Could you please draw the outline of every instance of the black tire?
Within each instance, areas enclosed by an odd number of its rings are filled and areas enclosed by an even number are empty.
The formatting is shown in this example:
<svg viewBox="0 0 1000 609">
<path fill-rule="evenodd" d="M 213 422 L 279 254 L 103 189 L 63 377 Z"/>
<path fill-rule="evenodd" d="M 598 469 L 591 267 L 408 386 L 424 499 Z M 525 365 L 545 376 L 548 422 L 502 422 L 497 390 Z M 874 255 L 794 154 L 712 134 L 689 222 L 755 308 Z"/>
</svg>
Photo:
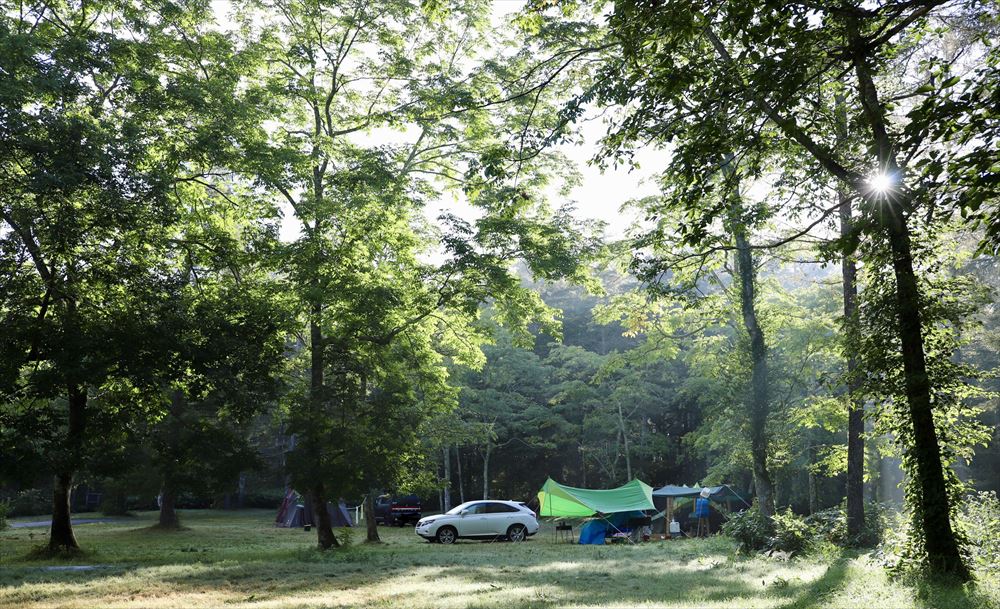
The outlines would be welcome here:
<svg viewBox="0 0 1000 609">
<path fill-rule="evenodd" d="M 508 528 L 506 538 L 512 542 L 524 542 L 527 538 L 527 528 L 522 524 L 513 524 Z"/>
<path fill-rule="evenodd" d="M 457 540 L 457 530 L 451 526 L 444 526 L 439 528 L 435 537 L 438 543 L 445 545 L 449 545 L 453 543 Z"/>
</svg>

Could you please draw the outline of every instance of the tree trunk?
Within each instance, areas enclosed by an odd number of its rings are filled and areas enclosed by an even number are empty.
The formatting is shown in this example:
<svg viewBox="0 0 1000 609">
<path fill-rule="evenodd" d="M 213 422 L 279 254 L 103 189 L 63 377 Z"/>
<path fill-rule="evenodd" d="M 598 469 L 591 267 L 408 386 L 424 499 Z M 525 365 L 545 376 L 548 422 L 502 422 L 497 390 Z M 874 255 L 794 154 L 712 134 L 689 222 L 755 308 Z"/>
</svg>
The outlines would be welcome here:
<svg viewBox="0 0 1000 609">
<path fill-rule="evenodd" d="M 244 508 L 246 495 L 246 487 L 247 477 L 246 473 L 240 473 L 238 481 L 237 508 L 241 509 Z"/>
<path fill-rule="evenodd" d="M 323 416 L 324 384 L 324 343 L 321 324 L 322 310 L 322 305 L 316 302 L 312 306 L 310 324 L 310 403 L 313 417 Z M 340 546 L 333 532 L 327 506 L 326 490 L 322 483 L 316 483 L 309 494 L 313 513 L 313 524 L 316 529 L 319 549 L 323 550 Z"/>
<path fill-rule="evenodd" d="M 324 375 L 325 362 L 324 357 L 324 343 L 321 324 L 322 306 L 316 303 L 312 308 L 313 317 L 310 323 L 310 398 L 318 416 L 323 397 Z"/>
<path fill-rule="evenodd" d="M 860 535 L 864 522 L 864 490 L 863 486 L 864 472 L 864 403 L 859 399 L 860 381 L 857 377 L 858 362 L 852 348 L 847 354 L 848 396 L 849 403 L 848 420 L 846 501 L 848 539 L 855 539 Z M 844 317 L 849 338 L 856 335 L 857 311 L 857 274 L 856 263 L 851 255 L 843 255 L 842 264 Z M 841 235 L 846 238 L 852 230 L 852 217 L 850 199 L 842 190 L 839 194 L 840 200 L 840 223 Z M 854 344 L 852 339 L 848 345 Z"/>
<path fill-rule="evenodd" d="M 488 499 L 489 487 L 489 466 L 490 454 L 492 447 L 492 443 L 488 441 L 486 445 L 486 448 L 483 459 L 483 490 L 482 499 L 484 500 Z"/>
<path fill-rule="evenodd" d="M 625 421 L 623 415 L 623 414 L 620 402 L 617 406 L 618 412 L 619 424 L 622 436 L 625 456 L 627 477 L 626 482 L 630 481 L 632 478 L 632 471 L 630 457 L 630 449 Z"/>
<path fill-rule="evenodd" d="M 339 547 L 339 543 L 336 538 L 332 530 L 331 520 L 327 507 L 328 500 L 323 484 L 316 484 L 310 494 L 313 516 L 313 525 L 317 529 L 318 547 L 322 550 L 326 550 L 332 547 Z"/>
<path fill-rule="evenodd" d="M 881 477 L 881 457 L 878 451 L 878 447 L 873 438 L 866 446 L 866 450 L 869 463 L 868 467 L 869 481 L 869 500 L 873 503 L 879 502 L 881 497 L 879 488 Z"/>
<path fill-rule="evenodd" d="M 853 254 L 845 252 L 842 259 L 843 306 L 847 343 L 846 351 L 848 406 L 846 498 L 847 534 L 849 539 L 856 539 L 862 531 L 864 520 L 864 490 L 863 486 L 864 472 L 864 406 L 859 396 L 861 382 L 857 377 L 858 363 L 853 346 L 857 335 L 857 268 Z M 849 242 L 853 226 L 851 199 L 845 187 L 840 187 L 837 194 L 839 206 L 840 236 L 845 245 Z M 847 146 L 847 128 L 846 101 L 843 94 L 836 94 L 835 99 L 836 147 Z"/>
<path fill-rule="evenodd" d="M 465 503 L 464 488 L 461 458 L 461 447 L 456 445 L 456 460 L 458 480 L 458 486 L 460 499 L 460 503 Z"/>
<path fill-rule="evenodd" d="M 443 449 L 444 471 L 443 498 L 443 511 L 447 511 L 451 509 L 451 505 L 450 486 L 451 488 L 450 446 L 446 445 Z"/>
<path fill-rule="evenodd" d="M 756 272 L 752 253 L 741 219 L 735 219 L 733 228 L 737 251 L 737 268 L 743 321 L 750 340 L 751 368 L 751 383 L 749 401 L 750 434 L 752 469 L 760 510 L 765 516 L 770 517 L 774 515 L 774 487 L 768 468 L 768 451 L 766 427 L 769 413 L 769 404 L 766 342 L 756 313 L 755 278 Z"/>
<path fill-rule="evenodd" d="M 910 450 L 916 466 L 916 481 L 920 490 L 919 501 L 925 548 L 929 565 L 936 572 L 953 575 L 966 581 L 971 576 L 963 560 L 950 520 L 950 504 L 938 441 L 934 424 L 929 380 L 927 372 L 920 316 L 919 290 L 913 264 L 909 231 L 903 212 L 910 205 L 899 202 L 885 214 L 893 260 L 892 265 L 896 281 L 897 311 L 902 350 L 905 390 L 913 432 L 913 445 Z"/>
<path fill-rule="evenodd" d="M 49 544 L 49 549 L 54 551 L 59 549 L 74 550 L 79 548 L 71 523 L 71 509 L 70 504 L 72 484 L 72 473 L 63 473 L 55 475 L 53 494 L 53 511 Z"/>
<path fill-rule="evenodd" d="M 934 424 L 929 380 L 927 374 L 917 278 L 914 272 L 910 237 L 906 219 L 913 207 L 912 194 L 900 185 L 870 201 L 879 214 L 888 236 L 896 285 L 897 314 L 902 355 L 905 391 L 913 433 L 913 446 L 908 450 L 915 463 L 916 484 L 920 488 L 916 504 L 920 516 L 928 565 L 936 573 L 954 576 L 967 581 L 971 576 L 962 558 L 959 546 L 950 522 L 950 505 L 938 441 Z M 872 133 L 880 170 L 898 179 L 902 176 L 895 155 L 896 147 L 891 138 L 869 60 L 869 41 L 861 34 L 859 21 L 853 16 L 846 21 L 852 61 L 857 81 L 859 98 Z"/>
<path fill-rule="evenodd" d="M 74 550 L 80 548 L 74 533 L 71 520 L 71 494 L 76 466 L 82 458 L 83 443 L 86 426 L 86 412 L 88 397 L 85 387 L 72 383 L 67 386 L 68 422 L 66 441 L 67 455 L 62 464 L 61 470 L 55 475 L 53 494 L 53 512 L 50 530 L 49 549 L 54 551 L 59 549 Z"/>
<path fill-rule="evenodd" d="M 379 536 L 376 518 L 375 519 L 374 505 L 377 497 L 375 491 L 370 491 L 364 503 L 363 507 L 366 523 L 366 541 L 372 543 L 378 543 L 381 541 Z"/>
<path fill-rule="evenodd" d="M 809 459 L 809 467 L 807 470 L 809 511 L 810 515 L 815 514 L 819 511 L 818 502 L 818 484 L 817 477 L 813 469 L 816 463 L 817 451 L 814 443 L 814 438 L 809 438 L 810 445 L 808 449 Z M 810 433 L 810 436 L 814 435 Z"/>
<path fill-rule="evenodd" d="M 179 518 L 176 512 L 175 506 L 176 502 L 176 492 L 173 486 L 168 480 L 164 479 L 161 485 L 159 517 L 158 527 L 168 529 L 175 529 L 180 528 Z"/>
<path fill-rule="evenodd" d="M 164 444 L 164 450 L 159 459 L 161 483 L 161 489 L 159 499 L 159 517 L 158 526 L 167 529 L 176 529 L 180 527 L 179 518 L 175 509 L 177 487 L 174 481 L 177 474 L 176 469 L 181 460 L 181 436 L 184 425 L 182 418 L 185 404 L 185 398 L 183 392 L 174 389 L 170 394 L 170 404 L 168 412 L 163 422 L 156 430 Z"/>
</svg>

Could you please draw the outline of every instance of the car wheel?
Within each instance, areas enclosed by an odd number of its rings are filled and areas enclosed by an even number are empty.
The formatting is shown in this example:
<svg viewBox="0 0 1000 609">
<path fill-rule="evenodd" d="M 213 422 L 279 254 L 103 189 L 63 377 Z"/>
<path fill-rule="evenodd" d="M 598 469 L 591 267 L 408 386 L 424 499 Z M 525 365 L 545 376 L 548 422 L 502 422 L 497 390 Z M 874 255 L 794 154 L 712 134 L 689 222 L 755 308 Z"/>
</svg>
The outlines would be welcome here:
<svg viewBox="0 0 1000 609">
<path fill-rule="evenodd" d="M 525 526 L 521 524 L 514 524 L 508 528 L 507 535 L 506 535 L 509 540 L 513 542 L 523 542 L 527 537 L 527 530 Z"/>
<path fill-rule="evenodd" d="M 457 538 L 457 532 L 452 526 L 444 526 L 437 531 L 436 538 L 439 543 L 446 545 L 454 543 Z"/>
</svg>

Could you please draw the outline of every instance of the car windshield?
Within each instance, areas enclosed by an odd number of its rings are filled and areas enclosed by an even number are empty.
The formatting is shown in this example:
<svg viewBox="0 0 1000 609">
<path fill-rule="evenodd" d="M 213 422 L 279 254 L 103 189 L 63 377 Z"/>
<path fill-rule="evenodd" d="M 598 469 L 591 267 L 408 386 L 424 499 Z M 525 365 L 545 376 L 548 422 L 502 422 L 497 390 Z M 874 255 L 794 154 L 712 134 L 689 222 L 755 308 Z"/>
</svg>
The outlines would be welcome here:
<svg viewBox="0 0 1000 609">
<path fill-rule="evenodd" d="M 450 515 L 457 515 L 463 510 L 470 507 L 475 504 L 471 502 L 467 502 L 459 505 L 444 513 Z"/>
</svg>

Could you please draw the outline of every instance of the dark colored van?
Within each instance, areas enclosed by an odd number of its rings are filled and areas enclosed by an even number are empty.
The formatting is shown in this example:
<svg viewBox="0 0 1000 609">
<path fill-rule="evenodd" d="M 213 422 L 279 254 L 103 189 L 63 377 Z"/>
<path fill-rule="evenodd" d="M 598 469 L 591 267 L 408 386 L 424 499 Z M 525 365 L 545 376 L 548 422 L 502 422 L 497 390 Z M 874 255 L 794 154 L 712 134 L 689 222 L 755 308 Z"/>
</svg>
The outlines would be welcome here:
<svg viewBox="0 0 1000 609">
<path fill-rule="evenodd" d="M 412 495 L 401 496 L 381 495 L 376 500 L 374 508 L 376 522 L 388 526 L 415 526 L 422 516 L 422 503 L 419 497 Z"/>
</svg>

